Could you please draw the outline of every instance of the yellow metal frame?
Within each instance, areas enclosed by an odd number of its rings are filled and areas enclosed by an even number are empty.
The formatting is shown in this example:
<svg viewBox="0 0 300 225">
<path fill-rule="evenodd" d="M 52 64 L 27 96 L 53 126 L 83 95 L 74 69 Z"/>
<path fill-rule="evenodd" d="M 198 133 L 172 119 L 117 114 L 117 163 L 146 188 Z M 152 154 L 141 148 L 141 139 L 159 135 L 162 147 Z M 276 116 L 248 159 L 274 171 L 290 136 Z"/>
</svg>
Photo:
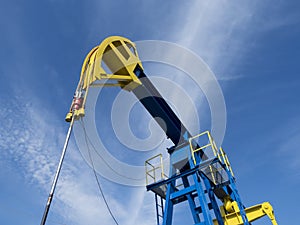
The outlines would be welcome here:
<svg viewBox="0 0 300 225">
<path fill-rule="evenodd" d="M 142 68 L 142 64 L 138 56 L 136 49 L 135 44 L 128 39 L 123 37 L 117 36 L 112 36 L 107 38 L 98 46 L 91 50 L 85 59 L 82 68 L 81 73 L 81 77 L 83 81 L 83 89 L 86 89 L 89 85 L 93 84 L 96 80 L 104 80 L 105 82 L 100 84 L 103 86 L 112 86 L 108 81 L 116 80 L 118 83 L 113 83 L 113 87 L 114 86 L 119 86 L 126 89 L 124 90 L 132 90 L 137 86 L 141 85 L 141 83 L 134 73 L 134 68 L 138 65 Z M 102 62 L 104 62 L 112 73 L 108 73 L 102 66 Z"/>
<path fill-rule="evenodd" d="M 218 158 L 224 163 L 229 170 L 232 176 L 234 177 L 234 173 L 233 171 L 227 155 L 223 149 L 224 148 L 220 147 L 219 150 Z"/>
<path fill-rule="evenodd" d="M 211 147 L 215 156 L 217 156 L 217 149 L 211 136 L 209 131 L 205 131 L 193 137 L 189 138 L 190 149 L 192 154 L 192 158 L 194 162 L 195 165 L 196 163 L 195 153 L 205 149 L 209 147 Z M 207 135 L 209 142 L 209 143 L 203 146 L 200 146 L 199 148 L 195 148 L 195 150 L 193 146 L 193 141 L 198 138 L 206 135 Z"/>
<path fill-rule="evenodd" d="M 153 183 L 154 183 L 160 180 L 166 179 L 169 177 L 164 173 L 164 169 L 163 160 L 162 154 L 159 154 L 152 157 L 145 161 L 146 180 L 146 185 L 150 184 L 149 180 L 149 176 L 154 182 L 150 182 Z M 152 162 L 158 159 L 156 158 L 159 158 L 159 162 L 160 162 L 158 166 L 157 166 Z M 156 171 L 157 171 L 160 170 L 160 171 L 157 175 Z M 151 167 L 150 168 L 150 169 L 147 168 Z"/>
<path fill-rule="evenodd" d="M 214 155 L 216 157 L 223 163 L 224 163 L 231 173 L 234 178 L 234 174 L 227 156 L 225 152 L 221 146 L 219 149 L 218 149 L 215 142 L 212 137 L 209 131 L 205 131 L 203 132 L 190 138 L 189 141 L 189 142 L 192 158 L 195 165 L 196 163 L 195 153 L 196 153 L 201 150 L 204 151 L 206 148 L 211 147 Z M 201 146 L 198 148 L 194 148 L 193 145 L 193 141 L 194 141 L 198 138 L 206 135 L 208 140 L 209 140 L 209 143 L 203 146 Z M 215 179 L 213 173 L 214 172 L 211 165 L 210 164 L 210 168 L 213 180 L 215 181 Z"/>
<path fill-rule="evenodd" d="M 252 206 L 245 209 L 246 215 L 248 219 L 249 222 L 252 222 L 265 216 L 268 216 L 273 225 L 278 225 L 274 214 L 273 208 L 269 202 L 264 202 L 264 203 Z M 224 225 L 242 225 L 243 223 L 242 217 L 241 217 L 239 208 L 236 202 L 233 202 L 225 201 L 224 206 L 220 207 L 221 212 L 224 223 Z M 217 220 L 214 220 L 214 225 L 218 225 L 218 224 Z M 226 211 L 228 212 L 230 213 L 226 213 Z"/>
<path fill-rule="evenodd" d="M 77 119 L 85 115 L 84 110 L 89 87 L 100 87 L 98 86 L 113 87 L 118 86 L 125 90 L 130 91 L 141 85 L 139 78 L 135 75 L 134 70 L 137 66 L 143 69 L 143 67 L 137 53 L 135 44 L 126 38 L 118 36 L 112 36 L 105 39 L 100 45 L 95 47 L 89 52 L 84 61 L 82 66 L 80 78 L 76 92 L 77 91 L 84 92 L 83 103 L 81 109 L 72 111 L 72 105 L 69 112 L 66 117 L 66 121 L 70 122 L 73 115 Z"/>
</svg>

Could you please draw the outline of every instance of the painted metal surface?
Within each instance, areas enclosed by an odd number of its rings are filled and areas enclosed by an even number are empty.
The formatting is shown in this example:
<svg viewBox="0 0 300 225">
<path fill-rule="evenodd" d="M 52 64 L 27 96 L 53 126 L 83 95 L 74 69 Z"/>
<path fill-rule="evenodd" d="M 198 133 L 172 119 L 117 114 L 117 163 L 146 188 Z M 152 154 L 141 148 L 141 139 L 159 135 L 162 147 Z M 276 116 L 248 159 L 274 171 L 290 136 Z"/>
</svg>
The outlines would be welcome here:
<svg viewBox="0 0 300 225">
<path fill-rule="evenodd" d="M 66 117 L 66 121 L 70 122 L 84 116 L 84 110 L 89 88 L 101 86 L 108 87 L 120 87 L 125 90 L 133 92 L 145 108 L 161 127 L 174 145 L 168 151 L 170 155 L 170 173 L 168 177 L 164 174 L 164 168 L 162 164 L 162 156 L 158 155 L 161 166 L 151 164 L 152 158 L 145 163 L 146 168 L 147 188 L 155 193 L 158 225 L 172 225 L 174 208 L 176 204 L 187 201 L 195 224 L 202 225 L 235 225 L 242 224 L 249 225 L 253 221 L 263 216 L 267 215 L 274 225 L 277 225 L 274 215 L 272 206 L 267 202 L 253 207 L 245 208 L 237 191 L 234 174 L 225 151 L 217 147 L 208 130 L 194 137 L 189 132 L 145 74 L 134 43 L 124 37 L 113 36 L 106 39 L 98 46 L 92 49 L 84 60 L 80 78 L 70 110 Z M 204 145 L 198 140 L 205 136 L 207 140 Z"/>
</svg>

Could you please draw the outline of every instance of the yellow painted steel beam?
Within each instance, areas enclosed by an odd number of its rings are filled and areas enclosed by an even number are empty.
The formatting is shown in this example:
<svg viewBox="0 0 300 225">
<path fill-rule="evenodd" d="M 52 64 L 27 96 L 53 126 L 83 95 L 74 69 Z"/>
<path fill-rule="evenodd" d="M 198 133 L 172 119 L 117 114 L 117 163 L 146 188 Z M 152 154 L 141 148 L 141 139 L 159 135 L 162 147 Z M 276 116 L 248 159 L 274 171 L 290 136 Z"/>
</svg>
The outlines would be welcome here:
<svg viewBox="0 0 300 225">
<path fill-rule="evenodd" d="M 274 214 L 273 208 L 269 202 L 264 202 L 264 203 L 249 207 L 245 209 L 246 215 L 247 217 L 249 222 L 252 222 L 261 218 L 265 216 L 268 216 L 273 225 L 278 225 Z M 223 205 L 220 207 L 223 220 L 224 221 L 224 225 L 242 225 L 243 223 L 242 217 L 241 217 L 239 209 L 236 203 L 237 202 L 228 202 Z M 214 225 L 218 225 L 218 221 L 214 220 Z M 227 209 L 227 210 L 231 211 L 229 213 L 225 213 Z"/>
</svg>

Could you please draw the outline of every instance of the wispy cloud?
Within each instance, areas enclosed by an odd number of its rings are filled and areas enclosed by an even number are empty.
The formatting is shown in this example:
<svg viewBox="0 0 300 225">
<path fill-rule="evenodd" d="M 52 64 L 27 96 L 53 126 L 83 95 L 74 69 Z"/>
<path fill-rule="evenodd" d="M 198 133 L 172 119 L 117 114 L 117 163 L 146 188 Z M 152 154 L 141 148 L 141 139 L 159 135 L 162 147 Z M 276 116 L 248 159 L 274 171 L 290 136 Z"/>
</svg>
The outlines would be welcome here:
<svg viewBox="0 0 300 225">
<path fill-rule="evenodd" d="M 17 97 L 10 101 L 6 108 L 0 113 L 2 125 L 0 129 L 0 147 L 4 152 L 1 159 L 5 164 L 8 160 L 12 160 L 14 165 L 18 167 L 23 174 L 25 178 L 30 184 L 39 187 L 45 195 L 45 201 L 58 162 L 60 151 L 62 147 L 65 136 L 64 128 L 60 124 L 52 121 L 57 121 L 50 112 L 36 107 L 33 105 L 42 105 L 38 99 L 23 97 Z M 54 203 L 51 209 L 67 221 L 72 221 L 72 224 L 97 224 L 99 220 L 104 224 L 112 224 L 112 220 L 99 193 L 98 189 L 91 170 L 86 164 L 79 153 L 72 139 L 58 184 L 57 191 L 55 195 Z M 103 180 L 103 188 L 107 196 L 110 207 L 122 224 L 134 224 L 137 216 L 137 212 L 136 207 L 142 205 L 145 192 L 143 188 L 135 188 L 135 199 L 130 196 L 126 197 L 121 197 L 116 193 L 111 193 L 110 189 L 115 186 L 110 182 Z"/>
<path fill-rule="evenodd" d="M 283 172 L 294 181 L 298 181 L 299 180 L 295 178 L 300 176 L 300 171 L 299 173 L 300 165 L 300 153 L 298 150 L 299 146 L 300 134 L 300 128 L 296 125 L 300 124 L 300 120 L 299 116 L 294 118 L 290 118 L 280 130 L 279 128 L 279 134 L 278 132 L 271 136 L 276 137 L 277 137 L 277 139 L 278 143 L 276 148 L 278 157 L 280 157 L 282 163 L 283 163 L 282 167 L 287 169 L 283 171 Z"/>
<path fill-rule="evenodd" d="M 178 37 L 181 44 L 197 52 L 213 70 L 217 72 L 217 76 L 222 78 L 222 77 L 226 76 L 226 70 L 230 67 L 232 62 L 236 60 L 240 61 L 246 52 L 245 43 L 249 43 L 252 37 L 252 33 L 255 28 L 252 23 L 253 18 L 261 4 L 256 4 L 253 2 L 243 2 L 243 4 L 237 4 L 233 2 L 225 1 L 194 1 L 192 7 L 190 7 L 186 14 L 186 22 Z"/>
<path fill-rule="evenodd" d="M 99 12 L 95 9 L 108 7 L 112 10 L 116 10 L 113 5 L 105 6 L 103 2 L 93 8 L 101 17 L 99 21 L 92 17 L 92 13 L 85 11 L 86 15 L 81 17 L 92 24 L 89 39 L 97 39 L 105 33 L 111 36 L 112 28 L 127 36 L 137 36 L 136 40 L 143 37 L 142 33 L 149 34 L 159 31 L 159 39 L 174 40 L 178 43 L 193 50 L 202 57 L 217 73 L 217 77 L 222 80 L 238 79 L 235 75 L 225 76 L 227 69 L 231 67 L 233 62 L 241 60 L 246 51 L 245 44 L 251 44 L 251 36 L 256 29 L 252 26 L 260 24 L 258 12 L 264 5 L 258 1 L 239 4 L 227 1 L 191 1 L 191 3 L 178 6 L 174 4 L 172 19 L 178 18 L 169 23 L 165 17 L 162 24 L 160 20 L 165 12 L 151 18 L 151 9 L 157 9 L 157 4 L 151 3 L 143 3 L 144 10 L 149 12 L 144 27 L 133 12 L 121 8 L 122 12 L 129 11 L 132 17 L 126 19 L 126 23 L 132 24 L 127 34 L 128 27 L 120 23 L 121 17 L 114 18 L 116 27 L 111 28 L 111 24 L 104 24 L 107 19 L 107 14 Z M 47 195 L 59 157 L 60 151 L 64 141 L 66 128 L 49 108 L 39 97 L 35 97 L 30 93 L 15 92 L 15 97 L 11 99 L 2 99 L 0 104 L 6 106 L 0 110 L 1 123 L 0 132 L 0 147 L 3 151 L 0 160 L 12 160 L 15 166 L 22 168 L 26 181 L 38 187 Z M 112 224 L 112 221 L 98 193 L 97 187 L 91 171 L 85 163 L 76 149 L 75 144 L 72 140 L 58 185 L 53 207 L 54 212 L 73 224 Z M 142 224 L 146 225 L 155 223 L 154 210 L 154 205 L 151 193 L 145 194 L 145 190 L 136 188 L 126 190 L 129 194 L 121 198 L 117 197 L 119 185 L 103 180 L 103 187 L 113 211 L 122 224 Z M 31 47 L 21 37 L 25 37 L 26 30 L 20 26 L 21 17 L 11 26 L 6 26 L 7 39 L 11 39 L 10 45 L 19 63 L 7 74 L 23 74 L 22 71 L 31 72 L 36 64 Z M 299 132 L 290 136 L 289 140 L 281 146 L 284 152 L 287 145 L 293 147 L 299 138 Z M 266 29 L 272 29 L 277 26 L 290 23 L 293 18 L 282 21 L 271 21 Z M 299 161 L 291 156 L 293 168 L 299 168 Z M 180 103 L 177 93 L 168 93 L 175 101 Z M 20 82 L 19 78 L 11 78 L 12 82 Z M 183 80 L 177 80 L 182 86 L 186 85 Z M 24 82 L 25 88 L 32 86 Z M 158 29 L 155 24 L 160 24 Z M 145 12 L 137 12 L 141 15 Z M 256 22 L 252 24 L 254 17 Z M 179 23 L 183 27 L 178 27 Z"/>
</svg>

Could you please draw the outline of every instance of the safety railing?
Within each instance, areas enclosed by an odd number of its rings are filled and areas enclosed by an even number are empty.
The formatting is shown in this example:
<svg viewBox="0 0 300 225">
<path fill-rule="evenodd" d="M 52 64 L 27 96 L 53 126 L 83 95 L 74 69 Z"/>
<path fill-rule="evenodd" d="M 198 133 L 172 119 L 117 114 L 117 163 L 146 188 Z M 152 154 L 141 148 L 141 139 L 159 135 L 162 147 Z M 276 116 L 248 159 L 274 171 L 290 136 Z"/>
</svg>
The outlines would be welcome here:
<svg viewBox="0 0 300 225">
<path fill-rule="evenodd" d="M 229 170 L 232 176 L 234 177 L 234 174 L 230 163 L 228 159 L 227 155 L 221 146 L 219 149 L 218 157 L 222 163 L 224 163 Z"/>
<path fill-rule="evenodd" d="M 152 183 L 155 183 L 160 180 L 166 179 L 168 178 L 164 171 L 163 159 L 162 154 L 157 154 L 159 155 L 154 156 L 149 159 L 145 161 L 146 179 L 146 185 L 148 185 Z"/>
<path fill-rule="evenodd" d="M 195 164 L 197 163 L 195 155 L 201 151 L 205 153 L 205 154 L 202 156 L 206 158 L 202 159 L 203 160 L 210 159 L 208 158 L 216 157 L 218 154 L 218 150 L 214 141 L 213 140 L 209 131 L 205 131 L 189 139 L 190 149 L 192 154 L 192 158 Z"/>
<path fill-rule="evenodd" d="M 224 184 L 224 183 L 229 181 L 229 177 L 228 174 L 225 169 L 222 165 L 220 161 L 213 161 L 212 163 L 204 167 L 202 167 L 201 166 L 200 171 L 202 171 L 208 179 L 216 185 Z"/>
<path fill-rule="evenodd" d="M 209 131 L 205 131 L 189 139 L 191 154 L 194 163 L 196 166 L 197 161 L 196 160 L 196 154 L 200 153 L 201 150 L 204 154 L 202 154 L 202 161 L 208 160 L 208 159 L 217 157 L 227 168 L 230 172 L 233 177 L 234 177 L 234 173 L 233 172 L 227 156 L 225 152 L 221 147 L 218 149 L 215 142 L 212 137 Z M 217 179 L 216 178 L 216 174 L 220 174 L 221 168 L 216 168 L 215 166 L 210 165 L 208 168 L 210 172 L 210 176 L 212 180 L 216 183 Z"/>
</svg>

